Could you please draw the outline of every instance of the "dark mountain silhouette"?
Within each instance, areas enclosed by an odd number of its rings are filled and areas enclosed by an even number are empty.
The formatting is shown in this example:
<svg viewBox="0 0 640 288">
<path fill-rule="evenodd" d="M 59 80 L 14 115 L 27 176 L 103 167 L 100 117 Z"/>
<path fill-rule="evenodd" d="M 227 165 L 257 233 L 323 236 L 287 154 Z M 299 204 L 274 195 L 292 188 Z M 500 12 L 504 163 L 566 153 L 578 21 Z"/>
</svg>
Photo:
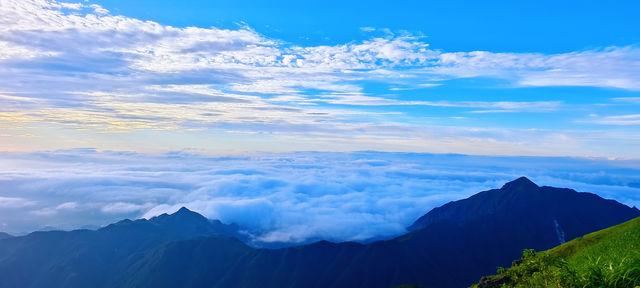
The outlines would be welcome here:
<svg viewBox="0 0 640 288">
<path fill-rule="evenodd" d="M 507 266 L 527 248 L 542 250 L 553 247 L 564 241 L 629 220 L 640 215 L 640 211 L 590 193 L 579 193 L 573 190 L 538 186 L 524 177 L 505 184 L 502 188 L 482 192 L 463 200 L 455 201 L 434 209 L 419 219 L 410 227 L 411 232 L 395 239 L 367 244 L 319 242 L 302 246 L 279 249 L 254 249 L 240 241 L 205 225 L 205 218 L 184 208 L 176 214 L 159 216 L 150 220 L 122 221 L 96 231 L 86 231 L 33 233 L 25 237 L 10 238 L 0 241 L 0 287 L 300 287 L 390 287 L 401 284 L 412 283 L 428 287 L 465 287 L 479 280 L 481 276 L 494 273 L 497 266 Z"/>
<path fill-rule="evenodd" d="M 230 244 L 219 238 L 197 239 L 167 245 L 155 251 L 139 264 L 140 269 L 127 276 L 129 286 L 144 287 L 169 287 L 187 280 L 195 286 L 222 287 L 385 287 L 408 283 L 437 287 L 464 287 L 476 281 L 483 275 L 494 272 L 497 266 L 506 266 L 520 255 L 524 248 L 547 249 L 556 246 L 565 239 L 572 239 L 590 232 L 620 223 L 639 215 L 639 211 L 611 200 L 605 200 L 596 195 L 549 187 L 539 187 L 525 178 L 520 178 L 497 189 L 482 192 L 466 199 L 449 203 L 428 213 L 411 226 L 413 232 L 396 239 L 369 244 L 320 242 L 306 246 L 274 250 L 255 250 L 243 248 L 240 242 Z M 222 262 L 208 261 L 223 256 L 221 247 L 231 246 L 235 249 L 223 249 L 228 255 Z M 190 269 L 179 269 L 186 258 Z M 158 269 L 173 273 L 154 273 Z M 215 266 L 227 262 L 226 268 Z"/>
<path fill-rule="evenodd" d="M 9 238 L 14 236 L 4 232 L 0 232 L 0 240 L 3 239 Z"/>
<path fill-rule="evenodd" d="M 144 257 L 147 252 L 165 243 L 202 236 L 221 235 L 228 237 L 237 237 L 238 233 L 233 226 L 223 224 L 218 221 L 210 221 L 199 214 L 183 208 L 171 215 L 163 214 L 148 220 L 142 219 L 133 221 L 127 219 L 94 231 L 88 230 L 34 232 L 25 236 L 5 239 L 0 241 L 0 287 L 102 287 L 117 275 Z"/>
</svg>

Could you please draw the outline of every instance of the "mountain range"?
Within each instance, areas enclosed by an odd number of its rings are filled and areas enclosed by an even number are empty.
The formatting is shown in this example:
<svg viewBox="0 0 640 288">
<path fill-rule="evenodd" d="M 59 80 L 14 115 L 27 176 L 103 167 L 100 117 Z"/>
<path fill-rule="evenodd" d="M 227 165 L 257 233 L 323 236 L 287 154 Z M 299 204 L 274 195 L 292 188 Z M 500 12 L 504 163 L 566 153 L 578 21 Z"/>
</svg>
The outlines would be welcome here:
<svg viewBox="0 0 640 288">
<path fill-rule="evenodd" d="M 467 287 L 486 275 L 493 274 L 498 266 L 506 266 L 521 255 L 523 249 L 545 250 L 585 234 L 615 225 L 639 216 L 640 210 L 595 195 L 562 188 L 540 187 L 523 176 L 506 184 L 501 188 L 481 192 L 466 199 L 451 202 L 431 210 L 408 227 L 408 233 L 394 239 L 366 244 L 350 242 L 334 243 L 322 241 L 306 245 L 276 249 L 254 248 L 246 244 L 247 240 L 237 227 L 210 220 L 184 207 L 172 215 L 165 214 L 146 220 L 124 220 L 97 230 L 35 232 L 25 236 L 0 239 L 0 287 L 391 287 L 404 284 L 414 284 L 426 287 Z"/>
<path fill-rule="evenodd" d="M 3 239 L 4 239 L 8 238 L 13 237 L 13 236 L 7 233 L 1 232 L 0 233 L 0 240 Z"/>
</svg>

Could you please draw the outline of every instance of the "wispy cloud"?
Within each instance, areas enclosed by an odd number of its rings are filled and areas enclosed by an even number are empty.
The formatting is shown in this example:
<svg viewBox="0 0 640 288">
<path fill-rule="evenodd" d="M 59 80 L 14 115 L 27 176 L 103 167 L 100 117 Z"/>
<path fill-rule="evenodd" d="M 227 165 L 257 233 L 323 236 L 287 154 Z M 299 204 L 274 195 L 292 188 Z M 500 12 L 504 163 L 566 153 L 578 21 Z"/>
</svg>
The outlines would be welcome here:
<svg viewBox="0 0 640 288">
<path fill-rule="evenodd" d="M 436 73 L 458 77 L 494 77 L 514 81 L 515 84 L 525 86 L 577 86 L 608 87 L 635 90 L 640 90 L 640 86 L 636 80 L 640 72 L 640 48 L 633 46 L 626 47 L 610 47 L 602 49 L 584 51 L 550 55 L 530 53 L 525 54 L 509 53 L 494 53 L 483 51 L 446 53 L 440 54 L 438 66 L 429 69 Z"/>
<path fill-rule="evenodd" d="M 151 203 L 138 204 L 123 202 L 116 202 L 114 203 L 106 204 L 99 210 L 102 212 L 108 214 L 118 214 L 116 215 L 128 214 L 142 211 L 143 210 L 147 210 L 155 205 Z"/>
<path fill-rule="evenodd" d="M 6 209 L 9 208 L 13 209 L 18 208 L 24 208 L 24 207 L 36 205 L 36 202 L 31 200 L 19 197 L 0 197 L 0 208 Z"/>
<path fill-rule="evenodd" d="M 30 49 L 29 47 L 18 45 L 8 42 L 0 41 L 0 61 L 7 60 L 19 60 L 32 59 L 37 57 L 46 56 L 53 56 L 56 54 L 53 52 L 46 52 Z"/>
<path fill-rule="evenodd" d="M 582 86 L 613 87 L 637 90 L 638 62 L 640 51 L 637 47 L 613 47 L 604 49 L 552 55 L 507 53 L 494 53 L 483 51 L 446 53 L 432 49 L 418 36 L 392 36 L 333 46 L 294 46 L 263 36 L 248 27 L 241 27 L 235 30 L 212 28 L 178 28 L 121 16 L 110 15 L 103 7 L 78 3 L 61 3 L 53 1 L 27 1 L 7 0 L 0 8 L 4 16 L 0 33 L 2 59 L 13 61 L 3 64 L 16 72 L 25 72 L 25 66 L 36 82 L 46 75 L 52 64 L 63 66 L 63 71 L 84 74 L 83 82 L 92 88 L 99 81 L 116 81 L 130 88 L 149 81 L 182 82 L 207 81 L 233 91 L 266 94 L 285 94 L 317 89 L 339 92 L 353 92 L 361 89 L 355 81 L 366 80 L 386 81 L 407 78 L 422 83 L 437 80 L 465 77 L 494 77 L 510 79 L 517 85 L 540 86 Z M 428 83 L 431 87 L 441 83 Z M 74 9 L 72 14 L 65 9 Z"/>
<path fill-rule="evenodd" d="M 630 115 L 624 115 L 608 116 L 595 120 L 595 123 L 609 125 L 619 125 L 623 126 L 634 125 L 640 125 L 640 114 L 632 114 Z"/>
<path fill-rule="evenodd" d="M 620 97 L 616 98 L 611 99 L 615 101 L 622 102 L 631 103 L 640 104 L 640 97 Z"/>
<path fill-rule="evenodd" d="M 318 98 L 304 100 L 308 102 L 324 102 L 333 104 L 363 106 L 421 106 L 444 107 L 473 108 L 484 108 L 493 110 L 484 110 L 470 111 L 473 113 L 512 112 L 548 112 L 557 110 L 562 105 L 561 101 L 516 102 L 502 101 L 489 102 L 487 101 L 409 101 L 392 99 L 381 97 L 366 96 L 361 93 L 334 93 L 330 94 L 325 94 Z"/>
</svg>

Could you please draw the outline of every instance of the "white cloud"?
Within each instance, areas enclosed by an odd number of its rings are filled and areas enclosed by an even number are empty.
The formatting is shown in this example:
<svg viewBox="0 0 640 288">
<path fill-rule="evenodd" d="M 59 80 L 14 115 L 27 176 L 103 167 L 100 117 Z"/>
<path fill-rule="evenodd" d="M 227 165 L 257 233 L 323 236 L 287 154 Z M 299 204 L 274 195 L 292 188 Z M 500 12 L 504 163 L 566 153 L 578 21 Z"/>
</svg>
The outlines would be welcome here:
<svg viewBox="0 0 640 288">
<path fill-rule="evenodd" d="M 623 115 L 609 116 L 603 117 L 595 121 L 595 123 L 599 124 L 610 125 L 619 125 L 623 126 L 636 125 L 640 125 L 640 114 L 631 114 L 629 115 Z"/>
<path fill-rule="evenodd" d="M 6 209 L 21 208 L 35 205 L 37 202 L 28 199 L 17 197 L 0 197 L 0 209 Z"/>
<path fill-rule="evenodd" d="M 435 87 L 440 86 L 443 84 L 439 83 L 422 83 L 417 86 L 422 87 Z"/>
<path fill-rule="evenodd" d="M 49 217 L 53 216 L 57 214 L 57 210 L 53 208 L 47 207 L 45 208 L 43 208 L 32 211 L 31 214 L 38 216 L 45 217 Z"/>
<path fill-rule="evenodd" d="M 117 202 L 115 203 L 111 203 L 104 206 L 100 209 L 103 213 L 114 214 L 123 214 L 137 212 L 150 208 L 155 205 L 149 203 L 141 204 L 137 204 L 122 202 Z"/>
<path fill-rule="evenodd" d="M 424 88 L 447 84 L 443 80 L 470 77 L 490 77 L 506 79 L 516 86 L 548 86 L 567 85 L 609 87 L 637 90 L 640 49 L 634 46 L 609 48 L 548 55 L 535 53 L 445 52 L 431 49 L 422 37 L 407 35 L 378 37 L 331 46 L 300 46 L 269 38 L 247 27 L 230 29 L 186 27 L 179 28 L 108 13 L 95 4 L 69 3 L 40 0 L 5 0 L 0 5 L 0 75 L 3 79 L 0 118 L 15 131 L 4 131 L 6 135 L 27 134 L 23 129 L 28 124 L 45 123 L 104 132 L 128 132 L 148 129 L 192 131 L 213 128 L 225 131 L 267 132 L 255 127 L 277 127 L 277 132 L 306 130 L 312 133 L 321 133 L 346 127 L 373 127 L 392 123 L 403 110 L 394 108 L 383 113 L 365 110 L 377 106 L 421 106 L 463 108 L 475 113 L 516 112 L 553 112 L 563 107 L 561 101 L 462 101 L 399 100 L 393 95 L 366 93 L 362 82 L 379 82 L 391 85 L 393 90 Z M 15 104 L 18 100 L 33 99 L 30 105 Z M 335 105 L 362 106 L 336 108 Z M 373 139 L 381 135 L 362 135 Z"/>
<path fill-rule="evenodd" d="M 9 42 L 3 41 L 0 40 L 0 61 L 7 60 L 19 60 L 30 59 L 35 58 L 41 56 L 52 56 L 56 54 L 55 52 L 46 52 L 40 51 L 36 49 L 32 49 L 28 47 L 14 44 Z"/>
<path fill-rule="evenodd" d="M 455 107 L 468 108 L 486 108 L 492 110 L 484 110 L 470 111 L 473 113 L 512 112 L 549 112 L 557 110 L 563 102 L 557 101 L 520 102 L 502 101 L 491 102 L 485 101 L 407 101 L 378 97 L 366 96 L 361 93 L 333 93 L 323 95 L 319 98 L 307 99 L 307 101 L 314 102 L 324 102 L 334 104 L 366 106 L 394 106 L 398 105 L 411 106 Z"/>
<path fill-rule="evenodd" d="M 89 7 L 93 8 L 95 12 L 96 13 L 100 15 L 104 15 L 109 14 L 110 11 L 97 4 L 90 4 Z"/>
<path fill-rule="evenodd" d="M 39 99 L 36 99 L 28 97 L 23 97 L 11 95 L 6 95 L 0 94 L 0 99 L 5 100 L 8 102 L 39 102 Z"/>
<path fill-rule="evenodd" d="M 73 210 L 77 208 L 78 206 L 79 205 L 75 202 L 66 202 L 61 204 L 57 206 L 56 205 L 56 210 Z"/>
<path fill-rule="evenodd" d="M 45 207 L 35 210 L 31 211 L 30 213 L 37 216 L 51 217 L 56 215 L 61 211 L 72 211 L 79 207 L 77 202 L 66 202 L 53 207 Z"/>
<path fill-rule="evenodd" d="M 153 73 L 195 73 L 199 75 L 210 75 L 214 71 L 227 73 L 231 78 L 223 80 L 240 91 L 264 93 L 295 93 L 301 89 L 315 89 L 334 86 L 338 89 L 354 85 L 345 82 L 364 79 L 385 80 L 376 74 L 382 70 L 402 66 L 404 70 L 391 72 L 397 77 L 409 77 L 418 81 L 465 77 L 494 77 L 510 79 L 519 85 L 530 86 L 585 86 L 612 87 L 637 90 L 638 63 L 640 55 L 638 47 L 617 47 L 551 55 L 528 53 L 494 53 L 482 51 L 445 53 L 431 49 L 417 36 L 391 36 L 341 45 L 308 47 L 288 45 L 261 35 L 246 26 L 233 31 L 229 29 L 185 27 L 177 28 L 126 17 L 109 15 L 105 9 L 95 4 L 67 3 L 39 0 L 22 1 L 6 0 L 0 7 L 4 21 L 0 21 L 4 48 L 5 55 L 0 58 L 14 59 L 21 52 L 47 49 L 50 56 L 57 55 L 73 62 L 83 58 L 93 62 L 112 61 L 114 57 L 121 60 L 119 70 L 128 74 L 138 70 L 146 71 L 152 77 L 159 77 Z M 68 14 L 62 8 L 80 9 L 84 7 L 92 8 L 95 13 Z M 429 82 L 428 87 L 439 84 Z"/>
<path fill-rule="evenodd" d="M 0 203 L 9 199 L 25 208 L 0 212 L 12 233 L 34 230 L 44 226 L 75 228 L 89 224 L 102 225 L 126 218 L 151 217 L 166 212 L 171 213 L 184 206 L 225 223 L 237 223 L 249 229 L 256 238 L 263 241 L 301 241 L 318 238 L 334 240 L 360 240 L 376 236 L 393 236 L 404 232 L 406 226 L 433 207 L 488 189 L 499 187 L 505 182 L 525 175 L 540 184 L 574 188 L 581 191 L 589 191 L 627 203 L 638 203 L 638 161 L 612 161 L 601 159 L 544 157 L 497 157 L 403 153 L 356 152 L 352 153 L 261 153 L 220 156 L 213 156 L 179 153 L 148 155 L 123 152 L 96 152 L 89 149 L 26 154 L 4 153 L 0 155 L 0 185 L 13 193 L 4 195 Z"/>
<path fill-rule="evenodd" d="M 640 90 L 640 85 L 636 80 L 640 74 L 640 48 L 633 46 L 627 47 L 610 47 L 603 49 L 548 55 L 532 53 L 519 54 L 515 53 L 493 53 L 484 51 L 445 53 L 440 55 L 439 65 L 428 69 L 432 73 L 447 75 L 451 77 L 494 77 L 512 80 L 523 86 L 583 86 L 619 88 L 633 90 Z"/>
</svg>

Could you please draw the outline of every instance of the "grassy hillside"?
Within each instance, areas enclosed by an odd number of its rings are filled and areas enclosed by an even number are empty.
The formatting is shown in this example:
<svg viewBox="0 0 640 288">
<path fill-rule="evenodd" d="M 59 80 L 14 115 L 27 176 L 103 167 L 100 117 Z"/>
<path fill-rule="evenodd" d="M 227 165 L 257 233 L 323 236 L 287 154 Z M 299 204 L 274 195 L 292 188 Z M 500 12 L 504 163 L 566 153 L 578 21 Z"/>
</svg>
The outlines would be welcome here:
<svg viewBox="0 0 640 288">
<path fill-rule="evenodd" d="M 522 258 L 514 262 L 510 269 L 498 268 L 498 275 L 486 277 L 473 287 L 483 288 L 488 287 L 633 287 L 640 286 L 640 217 L 618 225 L 583 236 L 549 250 L 537 253 L 532 250 L 525 250 Z"/>
</svg>

